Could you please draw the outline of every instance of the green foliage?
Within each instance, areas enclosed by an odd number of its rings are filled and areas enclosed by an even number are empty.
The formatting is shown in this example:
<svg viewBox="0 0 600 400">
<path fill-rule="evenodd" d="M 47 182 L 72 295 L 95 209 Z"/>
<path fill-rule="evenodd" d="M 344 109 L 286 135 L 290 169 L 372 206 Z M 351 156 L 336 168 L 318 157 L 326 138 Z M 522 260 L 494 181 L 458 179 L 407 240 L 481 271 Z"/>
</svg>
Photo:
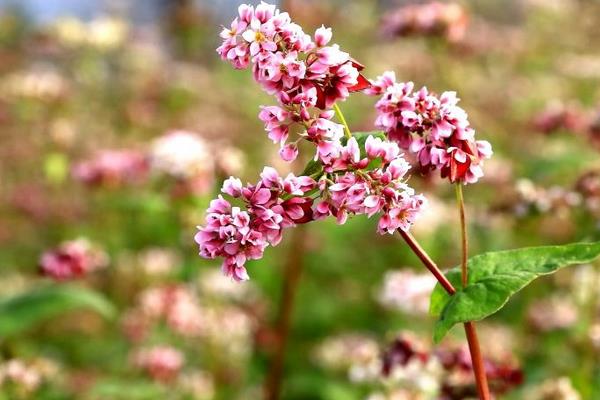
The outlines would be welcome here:
<svg viewBox="0 0 600 400">
<path fill-rule="evenodd" d="M 590 262 L 600 255 L 600 242 L 594 243 L 578 243 L 559 246 L 548 246 L 524 248 L 505 251 L 491 252 L 472 257 L 469 261 L 469 269 L 468 284 L 465 288 L 461 288 L 461 273 L 459 267 L 450 270 L 446 275 L 457 289 L 457 293 L 452 296 L 448 295 L 438 283 L 431 296 L 430 311 L 431 315 L 440 315 L 434 330 L 434 340 L 438 343 L 455 324 L 475 320 L 480 320 L 498 311 L 507 303 L 511 296 L 526 286 L 539 276 L 550 274 L 565 266 Z"/>
<path fill-rule="evenodd" d="M 113 318 L 116 312 L 113 305 L 102 295 L 90 289 L 69 285 L 52 285 L 41 288 L 37 288 L 0 301 L 0 337 L 14 336 L 44 321 L 76 309 L 86 309 L 97 313 L 106 318 Z"/>
<path fill-rule="evenodd" d="M 123 399 L 132 400 L 141 400 L 163 398 L 166 394 L 165 387 L 158 384 L 140 380 L 125 380 L 108 379 L 97 382 L 91 389 L 90 394 L 92 399 L 100 399 L 109 398 L 117 400 Z"/>
</svg>

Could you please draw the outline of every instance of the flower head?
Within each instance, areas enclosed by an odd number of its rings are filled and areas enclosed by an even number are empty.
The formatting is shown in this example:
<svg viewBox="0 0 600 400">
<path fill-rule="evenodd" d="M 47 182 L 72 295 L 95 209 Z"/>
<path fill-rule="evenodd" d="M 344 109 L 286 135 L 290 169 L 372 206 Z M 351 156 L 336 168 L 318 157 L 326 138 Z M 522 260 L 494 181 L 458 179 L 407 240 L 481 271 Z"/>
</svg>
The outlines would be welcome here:
<svg viewBox="0 0 600 400">
<path fill-rule="evenodd" d="M 397 83 L 393 72 L 386 72 L 376 80 L 368 91 L 369 94 L 382 96 L 376 105 L 377 114 L 376 125 L 385 131 L 389 139 L 395 141 L 402 148 L 416 155 L 417 161 L 421 170 L 439 170 L 443 178 L 448 178 L 451 182 L 476 183 L 483 175 L 483 161 L 492 155 L 491 145 L 486 141 L 477 141 L 474 136 L 475 132 L 470 125 L 466 112 L 456 104 L 459 100 L 454 92 L 445 92 L 438 96 L 431 93 L 424 87 L 414 93 L 413 82 Z"/>
</svg>

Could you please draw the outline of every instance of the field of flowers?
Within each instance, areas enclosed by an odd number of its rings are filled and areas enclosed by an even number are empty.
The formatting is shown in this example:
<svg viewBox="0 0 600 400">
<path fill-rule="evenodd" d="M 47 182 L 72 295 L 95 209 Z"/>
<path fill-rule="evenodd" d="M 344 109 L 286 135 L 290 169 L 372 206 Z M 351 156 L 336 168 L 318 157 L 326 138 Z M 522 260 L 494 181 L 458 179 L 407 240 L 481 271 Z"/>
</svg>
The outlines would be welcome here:
<svg viewBox="0 0 600 400">
<path fill-rule="evenodd" d="M 138 22 L 135 7 L 126 12 L 118 7 L 82 20 L 70 14 L 41 23 L 14 7 L 0 8 L 0 400 L 122 400 L 435 400 L 486 399 L 577 400 L 600 399 L 600 259 L 600 181 L 600 2 L 592 0 L 536 0 L 433 2 L 352 0 L 286 0 L 272 6 L 247 2 L 167 1 L 158 20 Z M 517 277 L 506 272 L 530 261 L 513 252 L 497 263 L 496 275 L 482 277 L 483 260 L 469 259 L 471 285 L 488 288 L 474 294 L 460 285 L 467 265 L 467 255 L 549 244 L 534 256 L 545 265 Z M 570 253 L 555 262 L 561 244 L 597 242 L 588 255 Z M 504 297 L 495 300 L 489 284 L 509 285 Z M 450 290 L 429 257 L 448 275 Z M 491 397 L 482 391 L 482 375 L 487 378 Z M 451 311 L 452 300 L 457 310 L 470 310 L 463 318 Z"/>
</svg>

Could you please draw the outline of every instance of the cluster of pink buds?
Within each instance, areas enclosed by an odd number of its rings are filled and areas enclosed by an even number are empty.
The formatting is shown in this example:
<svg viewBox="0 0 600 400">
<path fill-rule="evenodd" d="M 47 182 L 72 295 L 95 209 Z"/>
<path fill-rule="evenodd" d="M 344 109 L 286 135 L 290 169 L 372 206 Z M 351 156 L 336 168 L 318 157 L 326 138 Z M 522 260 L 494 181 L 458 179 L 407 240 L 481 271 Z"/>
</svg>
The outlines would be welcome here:
<svg viewBox="0 0 600 400">
<path fill-rule="evenodd" d="M 440 170 L 443 178 L 449 178 L 450 182 L 475 183 L 483 176 L 483 161 L 492 155 L 491 145 L 488 141 L 475 140 L 475 131 L 470 125 L 466 112 L 456 104 L 459 100 L 454 92 L 444 92 L 439 96 L 429 93 L 425 86 L 414 93 L 413 82 L 397 83 L 394 72 L 386 72 L 375 81 L 367 91 L 370 95 L 382 95 L 376 106 L 377 114 L 376 125 L 385 131 L 389 139 L 398 143 L 400 147 L 416 155 L 418 165 L 423 171 Z"/>
<path fill-rule="evenodd" d="M 56 280 L 63 281 L 78 278 L 86 275 L 91 272 L 107 265 L 108 259 L 107 255 L 102 251 L 96 248 L 87 239 L 76 239 L 78 240 L 67 241 L 61 244 L 58 248 L 46 251 L 42 255 L 39 262 L 41 273 Z"/>
<path fill-rule="evenodd" d="M 261 258 L 266 247 L 270 245 L 276 246 L 282 239 L 282 229 L 312 220 L 312 199 L 305 194 L 316 187 L 316 182 L 310 177 L 297 177 L 291 174 L 282 179 L 273 168 L 265 167 L 261 175 L 261 180 L 255 185 L 243 186 L 240 180 L 232 177 L 224 182 L 222 192 L 244 203 L 245 209 L 234 206 L 222 196 L 212 201 L 207 211 L 205 226 L 200 227 L 195 239 L 200 247 L 200 255 L 207 258 L 223 257 L 222 271 L 238 281 L 249 279 L 244 264 L 248 260 Z"/>
<path fill-rule="evenodd" d="M 200 227 L 195 239 L 200 247 L 200 255 L 206 258 L 224 257 L 223 272 L 239 281 L 249 279 L 244 264 L 248 260 L 261 258 L 266 247 L 280 243 L 283 229 L 329 216 L 334 216 L 340 225 L 345 223 L 349 215 L 366 214 L 370 217 L 378 213 L 382 213 L 378 226 L 379 234 L 392 233 L 399 229 L 407 232 L 426 202 L 422 195 L 415 195 L 413 190 L 404 181 L 409 166 L 402 156 L 397 144 L 369 136 L 365 141 L 366 157 L 361 157 L 359 145 L 355 138 L 349 139 L 347 144 L 341 147 L 339 156 L 322 165 L 324 173 L 318 181 L 306 176 L 297 177 L 291 174 L 284 178 L 280 177 L 274 169 L 267 167 L 263 170 L 259 184 L 243 186 L 240 180 L 232 177 L 224 182 L 222 192 L 245 203 L 245 208 L 235 207 L 222 196 L 212 201 L 207 213 L 205 226 Z M 313 210 L 314 199 L 319 200 Z M 374 162 L 378 167 L 370 167 Z M 315 191 L 315 198 L 310 196 Z"/>
<path fill-rule="evenodd" d="M 133 362 L 137 367 L 142 369 L 153 379 L 160 382 L 170 382 L 176 378 L 184 363 L 184 355 L 177 349 L 167 346 L 158 346 L 140 350 L 133 355 Z"/>
<path fill-rule="evenodd" d="M 545 134 L 550 134 L 565 130 L 578 133 L 584 133 L 588 127 L 589 123 L 589 119 L 585 112 L 578 107 L 571 104 L 567 105 L 560 103 L 549 103 L 545 109 L 535 115 L 532 120 L 532 126 L 535 130 Z"/>
<path fill-rule="evenodd" d="M 319 181 L 322 201 L 316 206 L 315 218 L 320 219 L 333 214 L 340 225 L 345 223 L 349 214 L 366 214 L 370 217 L 378 213 L 382 213 L 378 226 L 378 232 L 392 234 L 398 230 L 408 231 L 426 202 L 425 196 L 414 194 L 414 190 L 405 183 L 405 176 L 411 167 L 403 157 L 397 144 L 369 136 L 365 143 L 366 157 L 362 158 L 357 140 L 353 136 L 341 150 L 339 157 L 324 165 L 324 169 L 327 175 Z M 377 168 L 366 168 L 374 162 L 379 163 Z"/>
<path fill-rule="evenodd" d="M 456 400 L 475 397 L 477 392 L 472 377 L 472 363 L 467 348 L 450 349 L 446 348 L 431 352 L 412 339 L 410 335 L 400 334 L 382 354 L 382 368 L 381 373 L 383 377 L 393 377 L 397 368 L 402 369 L 414 360 L 424 363 L 431 359 L 442 367 L 442 373 L 439 378 L 440 388 L 440 399 L 451 400 Z M 500 361 L 485 359 L 484 362 L 486 373 L 495 393 L 502 394 L 508 392 L 523 383 L 523 371 L 511 361 Z"/>
<path fill-rule="evenodd" d="M 146 289 L 140 295 L 138 301 L 138 307 L 130 311 L 123 322 L 128 337 L 136 342 L 143 339 L 152 322 L 163 320 L 172 331 L 186 337 L 194 337 L 200 335 L 203 329 L 204 317 L 196 295 L 188 288 L 182 285 L 168 285 Z"/>
<path fill-rule="evenodd" d="M 361 143 L 339 124 L 332 121 L 335 113 L 332 109 L 337 101 L 345 100 L 351 92 L 367 88 L 371 84 L 358 72 L 363 68 L 335 45 L 328 46 L 332 35 L 330 28 L 318 28 L 313 39 L 289 19 L 289 15 L 263 2 L 255 8 L 247 5 L 240 6 L 239 14 L 230 27 L 222 32 L 224 42 L 218 49 L 219 54 L 238 68 L 246 68 L 252 61 L 255 79 L 269 93 L 277 97 L 279 105 L 262 107 L 259 117 L 265 124 L 269 138 L 281 146 L 280 155 L 286 161 L 293 161 L 298 155 L 297 141 L 303 139 L 317 147 L 314 162 L 317 170 L 298 177 L 291 174 L 282 179 L 273 168 L 265 167 L 257 185 L 243 186 L 241 180 L 231 177 L 225 182 L 221 191 L 245 207 L 236 206 L 222 196 L 212 201 L 208 210 L 205 225 L 200 227 L 195 239 L 200 248 L 200 256 L 211 259 L 223 257 L 222 271 L 237 281 L 248 279 L 245 261 L 261 258 L 266 247 L 280 243 L 284 228 L 332 216 L 342 225 L 352 215 L 365 214 L 370 217 L 381 212 L 377 232 L 391 234 L 398 230 L 407 231 L 425 204 L 424 197 L 416 194 L 405 182 L 409 167 L 397 144 L 374 136 L 360 138 Z M 287 143 L 292 123 L 302 128 L 298 140 Z"/>
<path fill-rule="evenodd" d="M 368 82 L 360 73 L 363 67 L 335 44 L 329 46 L 332 36 L 331 28 L 322 27 L 316 30 L 314 38 L 304 32 L 300 26 L 292 22 L 288 13 L 277 10 L 274 6 L 263 2 L 255 8 L 249 5 L 240 5 L 239 16 L 232 21 L 231 28 L 224 28 L 220 36 L 225 40 L 217 50 L 223 59 L 229 61 L 235 68 L 244 69 L 252 62 L 254 79 L 269 93 L 276 96 L 280 105 L 264 107 L 260 113 L 260 119 L 264 122 L 270 139 L 281 146 L 280 154 L 284 160 L 291 161 L 297 156 L 297 141 L 287 144 L 290 124 L 301 124 L 306 130 L 300 137 L 312 142 L 319 148 L 318 156 L 326 156 L 334 152 L 342 135 L 342 127 L 332 122 L 333 113 L 320 111 L 330 109 L 336 101 L 344 101 L 351 92 L 361 90 L 369 86 Z M 321 110 L 311 111 L 315 107 Z"/>
</svg>

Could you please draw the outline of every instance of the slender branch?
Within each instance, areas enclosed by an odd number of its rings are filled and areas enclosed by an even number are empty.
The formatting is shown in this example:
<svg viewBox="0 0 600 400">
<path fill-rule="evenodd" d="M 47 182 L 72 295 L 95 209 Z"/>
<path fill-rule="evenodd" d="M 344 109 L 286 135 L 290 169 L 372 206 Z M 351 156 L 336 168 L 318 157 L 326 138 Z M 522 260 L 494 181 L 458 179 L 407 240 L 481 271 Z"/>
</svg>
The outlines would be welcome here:
<svg viewBox="0 0 600 400">
<path fill-rule="evenodd" d="M 456 185 L 456 194 L 457 202 L 459 209 L 460 218 L 461 234 L 462 250 L 461 273 L 461 278 L 462 286 L 466 288 L 468 281 L 468 270 L 467 266 L 468 258 L 468 239 L 466 227 L 465 210 L 463 193 L 462 186 L 459 181 Z"/>
<path fill-rule="evenodd" d="M 284 272 L 281 303 L 278 314 L 276 325 L 276 335 L 275 350 L 271 360 L 269 371 L 265 383 L 264 390 L 265 400 L 279 400 L 281 396 L 281 389 L 284 373 L 285 356 L 287 343 L 288 341 L 296 294 L 299 284 L 303 266 L 304 246 L 306 235 L 306 230 L 304 226 L 298 226 L 292 233 L 290 247 Z"/>
<path fill-rule="evenodd" d="M 333 105 L 334 110 L 340 121 L 344 127 L 344 131 L 347 138 L 350 139 L 352 136 L 349 126 L 341 110 L 338 105 L 335 102 Z"/>
<path fill-rule="evenodd" d="M 482 356 L 479 343 L 474 324 L 471 322 L 466 322 L 464 326 L 471 357 L 475 379 L 480 400 L 489 400 L 491 399 Z M 428 254 L 422 248 L 410 233 L 399 230 L 401 235 L 413 252 L 421 261 L 428 270 L 433 274 L 440 284 L 446 291 L 449 295 L 453 295 L 457 292 L 452 284 L 448 280 Z"/>
<path fill-rule="evenodd" d="M 400 234 L 414 253 L 417 255 L 427 269 L 431 272 L 448 294 L 452 295 L 457 292 L 450 282 L 429 256 L 416 241 L 410 233 L 399 230 Z"/>
<path fill-rule="evenodd" d="M 490 400 L 491 396 L 487 379 L 485 368 L 477 334 L 475 324 L 471 321 L 470 321 L 463 324 L 471 356 L 478 394 L 481 400 Z"/>
<path fill-rule="evenodd" d="M 466 334 L 472 361 L 477 387 L 479 398 L 485 400 L 490 399 L 490 395 L 485 368 L 474 323 L 469 321 L 464 324 L 465 334 Z M 468 240 L 465 213 L 464 197 L 463 194 L 462 185 L 459 181 L 456 185 L 456 194 L 460 217 L 462 253 L 461 268 L 461 280 L 463 288 L 467 286 L 468 280 Z"/>
</svg>

